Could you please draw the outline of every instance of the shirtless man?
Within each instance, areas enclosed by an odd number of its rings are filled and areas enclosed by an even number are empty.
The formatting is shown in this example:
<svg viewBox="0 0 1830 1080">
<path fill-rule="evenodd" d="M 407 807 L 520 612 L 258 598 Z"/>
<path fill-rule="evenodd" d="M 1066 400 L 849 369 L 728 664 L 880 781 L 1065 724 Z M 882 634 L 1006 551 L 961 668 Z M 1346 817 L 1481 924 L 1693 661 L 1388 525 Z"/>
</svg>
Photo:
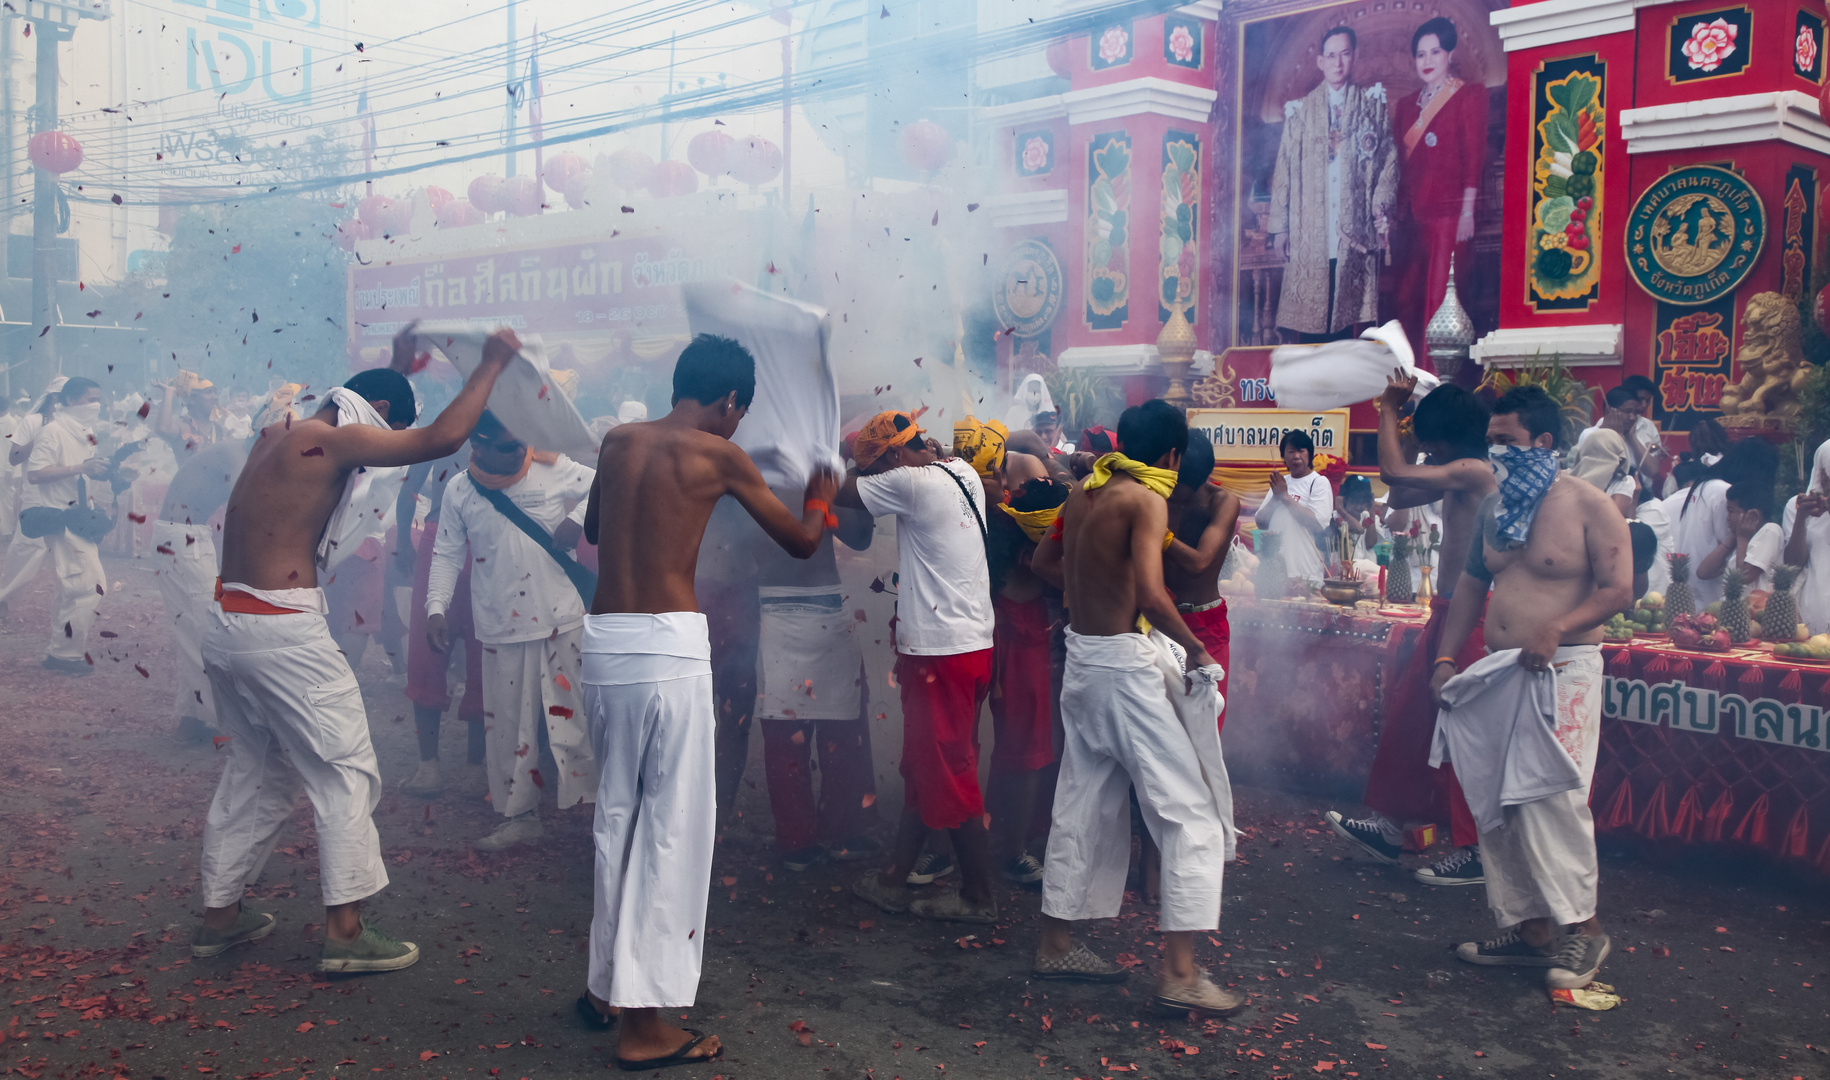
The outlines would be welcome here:
<svg viewBox="0 0 1830 1080">
<path fill-rule="evenodd" d="M 1241 506 L 1238 496 L 1210 482 L 1216 456 L 1207 437 L 1191 430 L 1187 450 L 1179 466 L 1177 484 L 1167 500 L 1169 527 L 1175 538 L 1163 556 L 1163 579 L 1188 627 L 1223 669 L 1220 684 L 1222 699 L 1226 694 L 1230 647 L 1230 631 L 1225 600 L 1219 595 L 1220 570 L 1231 547 Z M 1217 723 L 1223 731 L 1225 717 L 1223 708 Z"/>
<path fill-rule="evenodd" d="M 1597 754 L 1602 697 L 1601 623 L 1632 605 L 1633 556 L 1626 521 L 1601 490 L 1558 471 L 1554 445 L 1559 419 L 1557 405 L 1541 389 L 1524 386 L 1498 398 L 1488 428 L 1492 459 L 1502 476 L 1501 491 L 1483 500 L 1477 518 L 1481 541 L 1471 547 L 1447 617 L 1441 647 L 1445 656 L 1457 655 L 1486 608 L 1485 643 L 1493 651 L 1519 649 L 1518 663 L 1528 671 L 1556 670 L 1555 737 L 1577 765 L 1581 788 L 1504 808 L 1504 827 L 1480 834 L 1488 901 L 1503 934 L 1493 940 L 1460 944 L 1456 954 L 1466 962 L 1544 967 L 1551 988 L 1580 988 L 1594 979 L 1611 946 L 1596 915 L 1599 876 L 1588 796 Z M 1459 667 L 1454 661 L 1438 661 L 1431 688 L 1438 701 Z"/>
<path fill-rule="evenodd" d="M 272 932 L 275 917 L 242 905 L 244 885 L 256 879 L 293 807 L 294 785 L 282 779 L 295 770 L 315 810 L 326 918 L 321 972 L 387 971 L 408 967 L 418 959 L 418 947 L 380 933 L 361 919 L 360 902 L 388 884 L 372 813 L 380 798 L 380 779 L 358 682 L 330 634 L 318 577 L 320 540 L 348 495 L 355 470 L 394 468 L 449 455 L 470 435 L 497 378 L 520 348 L 512 331 L 497 331 L 461 392 L 431 425 L 414 429 L 416 402 L 403 372 L 413 360 L 413 325 L 395 338 L 392 367 L 362 372 L 327 395 L 315 416 L 261 430 L 231 493 L 225 516 L 221 577 L 202 648 L 204 668 L 215 691 L 219 726 L 230 739 L 224 770 L 207 817 L 201 870 L 206 911 L 191 943 L 193 956 L 210 957 Z"/>
<path fill-rule="evenodd" d="M 755 361 L 741 345 L 727 338 L 700 335 L 681 353 L 673 377 L 673 411 L 657 421 L 620 424 L 605 435 L 585 521 L 585 538 L 599 546 L 600 578 L 584 633 L 584 700 L 594 749 L 602 768 L 595 815 L 596 878 L 587 993 L 576 1005 L 587 1026 L 602 1031 L 622 1016 L 617 1061 L 623 1068 L 649 1068 L 714 1059 L 723 1052 L 719 1038 L 663 1023 L 658 1012 L 692 1006 L 699 982 L 717 807 L 714 784 L 714 712 L 707 621 L 697 609 L 693 584 L 701 540 L 718 499 L 730 494 L 772 540 L 797 558 L 811 558 L 820 547 L 837 483 L 829 469 L 815 470 L 798 516 L 780 503 L 748 456 L 730 442 L 755 393 Z"/>
<path fill-rule="evenodd" d="M 210 520 L 227 499 L 248 455 L 249 443 L 246 438 L 226 441 L 195 450 L 173 476 L 153 531 L 154 555 L 161 561 L 156 574 L 166 613 L 174 624 L 180 660 L 175 689 L 175 711 L 178 719 L 177 740 L 203 743 L 215 735 L 216 709 L 213 689 L 204 671 L 201 649 L 219 567 Z"/>
<path fill-rule="evenodd" d="M 1426 821 L 1449 825 L 1454 850 L 1433 865 L 1416 870 L 1414 876 L 1421 883 L 1440 886 L 1481 885 L 1483 877 L 1475 826 L 1451 766 L 1433 775 L 1427 764 L 1436 724 L 1436 705 L 1426 690 L 1435 664 L 1447 669 L 1472 663 L 1484 654 L 1477 624 L 1459 651 L 1443 648 L 1442 635 L 1457 578 L 1440 573 L 1429 616 L 1407 667 L 1399 677 L 1397 698 L 1379 742 L 1363 801 L 1374 811 L 1367 819 L 1349 819 L 1332 810 L 1326 816 L 1332 828 L 1381 863 L 1396 865 L 1403 847 L 1399 822 Z M 1399 434 L 1399 411 L 1412 396 L 1416 378 L 1398 370 L 1375 403 L 1381 416 L 1378 449 L 1381 478 L 1389 487 L 1387 510 L 1397 511 L 1441 502 L 1442 536 L 1437 567 L 1461 568 L 1477 535 L 1476 516 L 1480 503 L 1498 488 L 1487 455 L 1487 409 L 1469 392 L 1453 385 L 1441 386 L 1417 404 L 1412 422 L 1426 463 L 1416 465 L 1408 458 Z"/>
<path fill-rule="evenodd" d="M 1137 634 L 1139 614 L 1183 650 L 1187 674 L 1181 691 L 1208 716 L 1217 715 L 1218 666 L 1178 613 L 1163 581 L 1162 552 L 1168 526 L 1165 496 L 1172 490 L 1188 433 L 1182 413 L 1160 400 L 1127 409 L 1118 422 L 1120 453 L 1105 456 L 1086 483 L 1070 495 L 1044 547 L 1060 546 L 1070 621 L 1061 705 L 1065 742 L 1045 866 L 1042 933 L 1031 977 L 1121 982 L 1125 972 L 1073 941 L 1071 922 L 1119 915 L 1129 857 L 1128 789 L 1135 787 L 1146 825 L 1164 853 L 1163 894 L 1159 917 L 1167 951 L 1153 998 L 1163 1006 L 1230 1016 L 1246 1006 L 1245 996 L 1218 988 L 1195 963 L 1194 934 L 1217 929 L 1229 830 L 1204 774 L 1197 730 L 1217 759 L 1218 733 L 1188 726 L 1167 690 L 1160 637 Z"/>
</svg>

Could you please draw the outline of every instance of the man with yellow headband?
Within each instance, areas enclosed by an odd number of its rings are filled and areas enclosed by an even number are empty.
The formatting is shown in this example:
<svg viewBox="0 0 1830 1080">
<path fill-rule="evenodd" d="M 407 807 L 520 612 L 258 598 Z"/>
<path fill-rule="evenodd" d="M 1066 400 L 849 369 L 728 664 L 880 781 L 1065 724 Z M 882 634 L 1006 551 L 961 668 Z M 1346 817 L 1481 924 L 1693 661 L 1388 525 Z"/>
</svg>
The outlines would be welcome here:
<svg viewBox="0 0 1830 1080">
<path fill-rule="evenodd" d="M 1122 982 L 1126 972 L 1072 939 L 1072 922 L 1116 917 L 1121 908 L 1129 859 L 1129 789 L 1135 788 L 1145 823 L 1163 853 L 1163 886 L 1159 918 L 1167 947 L 1153 998 L 1163 1007 L 1228 1016 L 1246 1007 L 1245 997 L 1216 986 L 1195 962 L 1195 934 L 1218 929 L 1224 863 L 1233 856 L 1229 795 L 1215 725 L 1221 669 L 1182 620 L 1164 584 L 1162 551 L 1168 528 L 1166 497 L 1173 491 L 1189 431 L 1183 413 L 1160 400 L 1127 409 L 1118 424 L 1121 452 L 1101 456 L 1083 487 L 1071 494 L 1044 547 L 1060 547 L 1070 620 L 1061 703 L 1065 740 L 1045 866 L 1042 933 L 1031 977 L 1109 983 Z M 1148 637 L 1137 632 L 1140 614 L 1154 627 Z"/>
<path fill-rule="evenodd" d="M 223 428 L 219 421 L 218 396 L 212 381 L 190 371 L 180 370 L 175 378 L 165 386 L 154 429 L 159 435 L 176 442 L 175 449 L 181 451 L 188 447 L 212 444 L 223 436 Z"/>
</svg>

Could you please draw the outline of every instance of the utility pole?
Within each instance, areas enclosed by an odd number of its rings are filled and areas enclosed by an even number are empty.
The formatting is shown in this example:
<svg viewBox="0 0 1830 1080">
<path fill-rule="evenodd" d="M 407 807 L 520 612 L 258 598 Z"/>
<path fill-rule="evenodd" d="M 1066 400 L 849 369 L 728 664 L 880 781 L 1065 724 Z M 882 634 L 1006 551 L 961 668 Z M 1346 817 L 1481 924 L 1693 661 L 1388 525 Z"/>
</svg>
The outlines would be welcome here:
<svg viewBox="0 0 1830 1080">
<path fill-rule="evenodd" d="M 517 66 L 516 43 L 516 0 L 507 0 L 507 36 L 505 96 L 507 97 L 505 118 L 506 130 L 506 177 L 511 178 L 516 177 L 516 119 L 517 97 L 516 70 Z"/>
</svg>

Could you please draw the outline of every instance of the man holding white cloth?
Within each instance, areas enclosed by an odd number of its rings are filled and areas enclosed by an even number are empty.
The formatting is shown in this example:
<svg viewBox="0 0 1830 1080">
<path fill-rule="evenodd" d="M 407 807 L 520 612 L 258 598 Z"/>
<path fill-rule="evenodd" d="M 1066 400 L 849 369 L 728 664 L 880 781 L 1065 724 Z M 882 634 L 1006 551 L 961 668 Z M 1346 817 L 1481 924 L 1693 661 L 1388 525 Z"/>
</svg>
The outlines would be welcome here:
<svg viewBox="0 0 1830 1080">
<path fill-rule="evenodd" d="M 1456 954 L 1468 963 L 1546 968 L 1551 989 L 1576 989 L 1592 983 L 1612 946 L 1597 917 L 1598 868 L 1588 796 L 1597 755 L 1602 698 L 1601 623 L 1632 604 L 1632 545 L 1625 519 L 1602 490 L 1558 471 L 1555 444 L 1559 408 L 1541 389 L 1522 386 L 1496 400 L 1487 431 L 1499 491 L 1484 502 L 1478 518 L 1482 539 L 1473 545 L 1447 616 L 1431 686 L 1443 710 L 1431 763 L 1439 764 L 1446 744 L 1476 820 L 1490 906 L 1502 933 L 1491 941 L 1461 943 Z M 1485 640 L 1494 654 L 1458 675 L 1456 657 L 1486 601 Z M 1510 652 L 1527 676 L 1506 676 L 1502 656 Z M 1544 726 L 1554 734 L 1555 747 L 1541 737 Z"/>
<path fill-rule="evenodd" d="M 485 410 L 471 438 L 473 453 L 470 468 L 447 481 L 428 580 L 426 633 L 432 649 L 442 654 L 450 648 L 445 616 L 467 556 L 471 562 L 471 616 L 481 650 L 488 781 L 492 806 L 509 820 L 474 845 L 481 851 L 500 851 L 543 835 L 538 809 L 541 789 L 550 783 L 539 774 L 541 731 L 545 729 L 557 769 L 557 799 L 559 808 L 594 801 L 599 775 L 585 727 L 580 692 L 583 600 L 557 558 L 570 559 L 580 534 L 595 471 L 563 456 L 534 451 Z M 543 535 L 538 539 L 506 513 L 502 499 Z"/>
</svg>

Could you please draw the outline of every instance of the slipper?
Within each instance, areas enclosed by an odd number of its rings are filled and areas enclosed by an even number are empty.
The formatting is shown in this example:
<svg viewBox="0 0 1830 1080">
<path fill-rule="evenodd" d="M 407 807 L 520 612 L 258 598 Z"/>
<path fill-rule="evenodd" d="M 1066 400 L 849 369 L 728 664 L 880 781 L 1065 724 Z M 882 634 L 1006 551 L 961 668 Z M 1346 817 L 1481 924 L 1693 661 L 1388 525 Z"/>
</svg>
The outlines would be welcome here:
<svg viewBox="0 0 1830 1080">
<path fill-rule="evenodd" d="M 607 1015 L 598 1011 L 588 997 L 581 995 L 576 1001 L 576 1011 L 587 1029 L 595 1031 L 607 1031 L 614 1027 L 621 1013 Z"/>
<path fill-rule="evenodd" d="M 1160 1007 L 1180 1012 L 1187 1011 L 1209 1016 L 1229 1017 L 1245 1010 L 1249 1003 L 1245 995 L 1219 988 L 1204 972 L 1193 985 L 1180 985 L 1163 981 L 1159 982 L 1153 995 L 1153 1002 Z"/>
<path fill-rule="evenodd" d="M 671 1054 L 658 1058 L 638 1060 L 628 1060 L 619 1056 L 615 1060 L 619 1069 L 626 1071 L 656 1070 L 678 1065 L 699 1064 L 707 1063 L 721 1059 L 723 1055 L 723 1047 L 715 1054 L 708 1056 L 688 1056 L 709 1037 L 696 1029 L 684 1029 L 693 1037 Z"/>
</svg>

